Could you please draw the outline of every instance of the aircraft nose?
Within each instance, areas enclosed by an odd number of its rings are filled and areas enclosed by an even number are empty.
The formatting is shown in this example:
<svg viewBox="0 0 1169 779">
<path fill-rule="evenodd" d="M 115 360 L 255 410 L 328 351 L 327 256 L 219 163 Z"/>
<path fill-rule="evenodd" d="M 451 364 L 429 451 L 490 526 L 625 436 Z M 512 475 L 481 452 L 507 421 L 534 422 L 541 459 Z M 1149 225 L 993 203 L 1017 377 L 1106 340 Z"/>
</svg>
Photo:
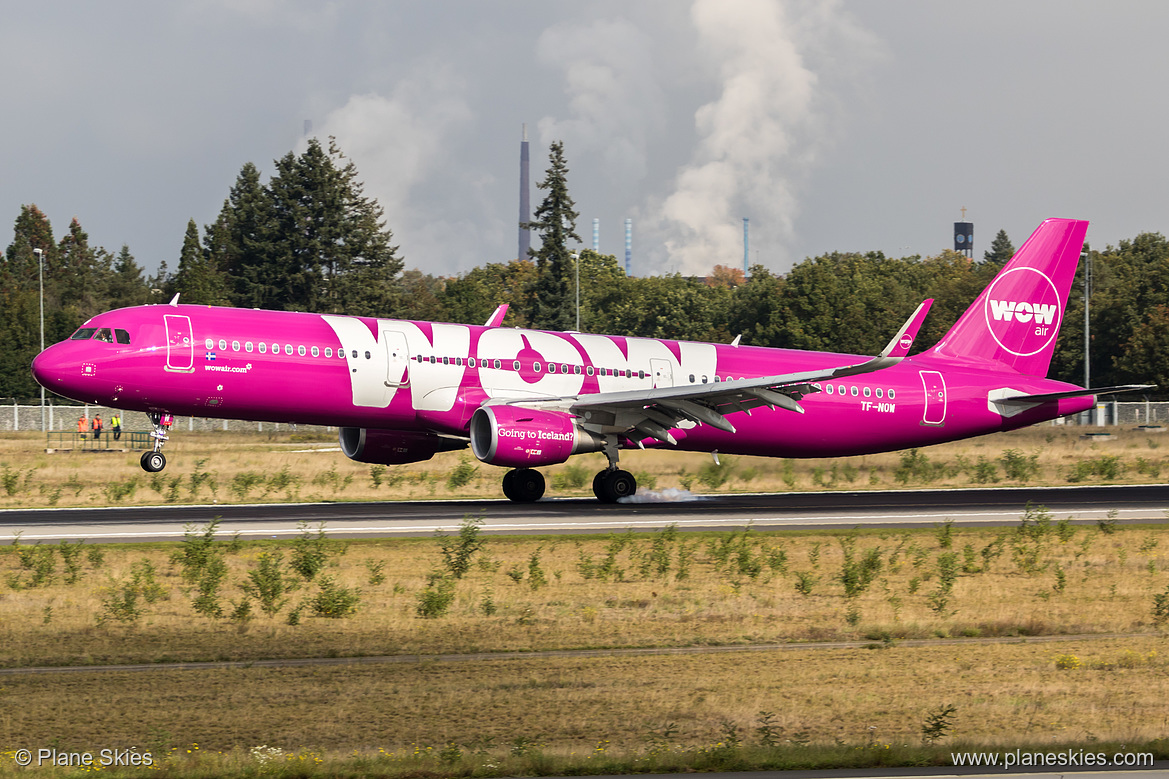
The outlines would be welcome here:
<svg viewBox="0 0 1169 779">
<path fill-rule="evenodd" d="M 51 353 L 52 347 L 35 356 L 31 365 L 31 371 L 35 380 L 39 384 L 47 389 L 53 389 L 53 385 L 61 381 L 61 372 L 59 366 Z"/>
</svg>

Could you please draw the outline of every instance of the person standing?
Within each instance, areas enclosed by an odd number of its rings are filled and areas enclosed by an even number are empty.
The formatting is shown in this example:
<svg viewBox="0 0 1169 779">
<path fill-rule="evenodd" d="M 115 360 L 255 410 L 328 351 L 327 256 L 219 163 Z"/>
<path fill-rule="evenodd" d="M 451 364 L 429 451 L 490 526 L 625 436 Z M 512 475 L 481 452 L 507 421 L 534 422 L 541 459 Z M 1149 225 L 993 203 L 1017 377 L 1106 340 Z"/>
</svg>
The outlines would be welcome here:
<svg viewBox="0 0 1169 779">
<path fill-rule="evenodd" d="M 85 440 L 89 431 L 89 419 L 84 412 L 79 418 L 77 424 L 77 432 L 79 435 L 81 440 Z"/>
<path fill-rule="evenodd" d="M 93 436 L 95 443 L 99 442 L 103 427 L 103 423 L 100 414 L 97 414 L 93 420 L 92 427 Z"/>
<path fill-rule="evenodd" d="M 111 425 L 114 442 L 120 440 L 121 432 L 121 421 L 120 412 L 115 411 L 111 419 Z"/>
</svg>

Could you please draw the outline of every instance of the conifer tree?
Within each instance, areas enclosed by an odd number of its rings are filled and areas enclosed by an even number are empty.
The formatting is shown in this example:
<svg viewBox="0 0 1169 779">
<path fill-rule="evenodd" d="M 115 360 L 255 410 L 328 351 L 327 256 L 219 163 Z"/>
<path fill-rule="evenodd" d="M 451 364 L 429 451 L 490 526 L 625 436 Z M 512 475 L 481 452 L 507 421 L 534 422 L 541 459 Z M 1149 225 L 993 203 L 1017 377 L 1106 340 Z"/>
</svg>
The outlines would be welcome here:
<svg viewBox="0 0 1169 779">
<path fill-rule="evenodd" d="M 528 228 L 537 232 L 541 240 L 540 249 L 529 249 L 530 255 L 535 259 L 537 268 L 534 308 L 530 319 L 532 327 L 555 330 L 571 330 L 575 327 L 574 286 L 575 261 L 568 246 L 568 240 L 581 241 L 575 230 L 575 221 L 579 215 L 574 209 L 574 203 L 568 192 L 567 181 L 568 168 L 563 153 L 563 142 L 557 141 L 550 146 L 550 164 L 544 180 L 537 184 L 538 188 L 548 191 L 535 213 L 535 221 L 528 223 Z"/>
<path fill-rule="evenodd" d="M 1015 249 L 1005 231 L 1000 229 L 991 244 L 990 249 L 984 252 L 984 263 L 987 264 L 1002 267 L 1015 254 Z"/>
<path fill-rule="evenodd" d="M 211 254 L 204 252 L 200 246 L 199 229 L 192 218 L 188 224 L 181 252 L 178 270 L 174 280 L 174 291 L 182 295 L 182 302 L 213 305 L 225 305 L 229 304 L 226 276 L 216 265 Z"/>
</svg>

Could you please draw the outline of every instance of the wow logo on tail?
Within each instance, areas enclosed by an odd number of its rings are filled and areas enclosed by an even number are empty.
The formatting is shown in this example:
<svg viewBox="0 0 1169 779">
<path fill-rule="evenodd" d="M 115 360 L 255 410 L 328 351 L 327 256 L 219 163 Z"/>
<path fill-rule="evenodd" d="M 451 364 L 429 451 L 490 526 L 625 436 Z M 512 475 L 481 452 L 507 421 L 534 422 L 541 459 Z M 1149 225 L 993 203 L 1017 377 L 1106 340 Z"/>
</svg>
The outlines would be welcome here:
<svg viewBox="0 0 1169 779">
<path fill-rule="evenodd" d="M 1087 221 L 1050 218 L 1044 221 L 950 330 L 929 353 L 935 357 L 981 364 L 987 368 L 1038 377 L 1046 376 L 1053 352 L 1087 228 Z"/>
<path fill-rule="evenodd" d="M 986 292 L 985 319 L 988 330 L 995 342 L 1010 354 L 1021 357 L 1035 355 L 1051 345 L 1058 334 L 1062 318 L 1063 305 L 1058 291 L 1049 277 L 1039 270 L 1029 267 L 1018 267 L 999 275 Z"/>
</svg>

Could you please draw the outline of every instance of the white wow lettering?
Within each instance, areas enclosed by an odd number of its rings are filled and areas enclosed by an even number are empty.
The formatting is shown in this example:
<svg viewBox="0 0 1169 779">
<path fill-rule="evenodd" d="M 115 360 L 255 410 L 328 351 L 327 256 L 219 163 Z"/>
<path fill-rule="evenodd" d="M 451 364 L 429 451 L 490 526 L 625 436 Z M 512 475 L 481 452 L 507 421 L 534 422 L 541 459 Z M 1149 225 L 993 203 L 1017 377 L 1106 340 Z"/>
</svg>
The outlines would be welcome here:
<svg viewBox="0 0 1169 779">
<path fill-rule="evenodd" d="M 1048 325 L 1053 323 L 1058 308 L 1056 304 L 1034 304 L 1026 302 L 992 300 L 990 302 L 992 315 L 995 321 L 1016 321 L 1022 323 L 1028 323 L 1033 320 L 1038 325 Z"/>
</svg>

